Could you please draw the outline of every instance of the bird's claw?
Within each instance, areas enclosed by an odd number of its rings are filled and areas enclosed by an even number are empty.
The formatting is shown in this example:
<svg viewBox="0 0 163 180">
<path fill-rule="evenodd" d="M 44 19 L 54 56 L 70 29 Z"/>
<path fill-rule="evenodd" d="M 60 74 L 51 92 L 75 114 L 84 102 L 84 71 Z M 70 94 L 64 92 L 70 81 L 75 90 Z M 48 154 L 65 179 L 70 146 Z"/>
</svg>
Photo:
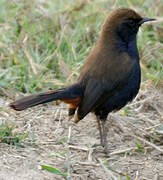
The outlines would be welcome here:
<svg viewBox="0 0 163 180">
<path fill-rule="evenodd" d="M 96 147 L 100 146 L 103 147 L 105 146 L 101 143 L 97 144 L 92 145 L 93 148 Z"/>
<path fill-rule="evenodd" d="M 93 153 L 104 153 L 106 157 L 110 157 L 110 151 L 109 151 L 104 148 L 103 150 L 95 149 L 94 148 Z"/>
<path fill-rule="evenodd" d="M 110 152 L 105 144 L 101 143 L 96 144 L 92 145 L 92 149 L 93 148 L 101 146 L 103 149 L 99 150 L 101 149 L 95 149 L 94 148 L 93 153 L 102 153 L 106 154 L 107 157 L 109 157 Z"/>
</svg>

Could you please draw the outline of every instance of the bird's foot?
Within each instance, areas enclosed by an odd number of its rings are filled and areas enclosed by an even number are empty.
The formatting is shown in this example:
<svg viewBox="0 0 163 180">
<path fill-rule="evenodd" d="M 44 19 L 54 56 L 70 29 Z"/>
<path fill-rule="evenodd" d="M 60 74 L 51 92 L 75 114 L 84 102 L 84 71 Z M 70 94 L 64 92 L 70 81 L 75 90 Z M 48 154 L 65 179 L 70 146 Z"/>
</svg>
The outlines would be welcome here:
<svg viewBox="0 0 163 180">
<path fill-rule="evenodd" d="M 104 149 L 99 150 L 101 149 L 95 149 L 94 148 L 93 153 L 101 153 L 105 154 L 106 157 L 110 157 L 110 152 L 107 148 L 107 151 L 104 147 Z"/>
<path fill-rule="evenodd" d="M 100 146 L 103 147 L 105 146 L 101 143 L 98 144 L 94 143 L 96 144 L 92 145 L 93 148 L 96 147 Z"/>
<path fill-rule="evenodd" d="M 108 157 L 109 157 L 110 151 L 108 149 L 107 145 L 102 143 L 98 143 L 100 144 L 95 144 L 92 146 L 93 148 L 100 146 L 104 149 L 94 149 L 93 152 L 94 153 L 103 153 Z"/>
</svg>

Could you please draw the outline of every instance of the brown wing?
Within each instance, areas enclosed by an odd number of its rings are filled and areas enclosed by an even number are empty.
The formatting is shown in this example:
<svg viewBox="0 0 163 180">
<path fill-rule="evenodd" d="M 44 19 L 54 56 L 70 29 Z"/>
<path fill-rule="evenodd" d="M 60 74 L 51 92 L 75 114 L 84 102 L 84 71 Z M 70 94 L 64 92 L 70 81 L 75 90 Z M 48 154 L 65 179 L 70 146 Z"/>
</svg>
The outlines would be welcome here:
<svg viewBox="0 0 163 180">
<path fill-rule="evenodd" d="M 77 122 L 83 118 L 90 112 L 94 110 L 94 108 L 95 108 L 106 101 L 108 96 L 112 95 L 116 91 L 126 84 L 127 83 L 132 72 L 132 68 L 134 63 L 126 53 L 121 53 L 121 55 L 111 59 L 109 63 L 105 58 L 103 62 L 101 58 L 101 61 L 98 61 L 98 55 L 92 63 L 92 68 L 88 66 L 84 68 L 81 74 L 83 76 L 79 79 L 82 83 L 82 80 L 86 82 L 83 83 L 86 84 L 85 90 L 84 92 L 84 96 L 80 104 L 77 112 L 77 116 L 75 121 Z M 94 66 L 93 63 L 98 63 L 98 65 Z"/>
</svg>

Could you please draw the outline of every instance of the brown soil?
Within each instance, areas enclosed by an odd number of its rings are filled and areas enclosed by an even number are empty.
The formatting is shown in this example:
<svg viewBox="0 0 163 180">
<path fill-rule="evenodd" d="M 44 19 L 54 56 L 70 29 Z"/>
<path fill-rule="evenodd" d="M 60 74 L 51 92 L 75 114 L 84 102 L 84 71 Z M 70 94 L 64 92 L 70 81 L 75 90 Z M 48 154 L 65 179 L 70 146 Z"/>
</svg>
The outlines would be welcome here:
<svg viewBox="0 0 163 180">
<path fill-rule="evenodd" d="M 109 180 L 113 179 L 122 180 L 127 180 L 127 175 L 132 180 L 163 180 L 163 157 L 161 149 L 163 153 L 163 132 L 158 131 L 158 127 L 163 123 L 162 115 L 163 103 L 163 94 L 154 89 L 143 89 L 132 103 L 119 112 L 110 114 L 107 121 L 108 129 L 108 136 L 109 148 L 111 153 L 110 157 L 106 157 L 101 153 L 93 153 L 92 145 L 99 142 L 99 135 L 95 118 L 92 114 L 90 114 L 76 125 L 67 118 L 67 110 L 66 105 L 62 104 L 55 107 L 53 103 L 36 107 L 20 112 L 14 111 L 4 107 L 5 98 L 0 98 L 0 106 L 4 109 L 0 111 L 0 124 L 7 123 L 14 123 L 16 126 L 13 133 L 17 134 L 25 132 L 29 133 L 29 137 L 23 141 L 27 143 L 22 147 L 12 146 L 4 143 L 0 143 L 0 180 L 54 180 L 61 180 L 65 178 L 60 175 L 53 174 L 45 170 L 41 169 L 41 164 L 48 165 L 58 169 L 65 173 L 69 173 L 72 180 Z M 136 143 L 139 142 L 140 146 L 138 151 Z M 143 149 L 141 152 L 141 146 Z"/>
</svg>

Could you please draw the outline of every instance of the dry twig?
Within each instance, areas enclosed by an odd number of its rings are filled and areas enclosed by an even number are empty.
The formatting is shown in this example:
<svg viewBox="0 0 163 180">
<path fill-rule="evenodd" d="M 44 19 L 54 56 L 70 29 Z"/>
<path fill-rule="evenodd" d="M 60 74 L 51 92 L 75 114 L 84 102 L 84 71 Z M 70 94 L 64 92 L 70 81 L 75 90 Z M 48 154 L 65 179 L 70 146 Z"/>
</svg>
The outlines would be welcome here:
<svg viewBox="0 0 163 180">
<path fill-rule="evenodd" d="M 71 171 L 71 167 L 70 156 L 70 149 L 68 145 L 70 142 L 71 135 L 71 131 L 72 129 L 70 125 L 69 129 L 68 134 L 67 146 L 68 148 L 66 161 L 67 163 L 67 180 L 71 180 L 71 174 L 70 176 Z"/>
<path fill-rule="evenodd" d="M 79 164 L 84 166 L 88 166 L 99 167 L 99 164 L 96 164 L 92 162 L 77 162 L 74 164 Z"/>
<path fill-rule="evenodd" d="M 108 179 L 118 180 L 117 179 L 117 177 L 113 175 L 115 174 L 112 173 L 112 171 L 105 167 L 101 159 L 99 157 L 98 160 L 100 163 L 100 164 L 104 170 L 107 174 Z"/>
<path fill-rule="evenodd" d="M 125 149 L 121 150 L 117 150 L 113 152 L 110 153 L 110 155 L 116 155 L 129 152 L 132 151 L 134 151 L 138 149 L 137 147 L 132 147 Z"/>
<path fill-rule="evenodd" d="M 89 151 L 90 150 L 86 147 L 82 147 L 78 146 L 69 145 L 69 148 L 79 150 L 85 151 Z"/>
<path fill-rule="evenodd" d="M 33 60 L 31 56 L 27 50 L 28 49 L 24 48 L 24 52 L 27 57 L 28 60 L 30 65 L 31 65 L 32 70 L 35 75 L 37 74 L 37 71 L 34 64 Z"/>
<path fill-rule="evenodd" d="M 162 153 L 160 154 L 163 154 L 163 150 L 159 147 L 152 143 L 140 137 L 133 135 L 131 135 L 132 137 L 137 139 L 148 145 L 152 147 L 160 152 Z"/>
</svg>

